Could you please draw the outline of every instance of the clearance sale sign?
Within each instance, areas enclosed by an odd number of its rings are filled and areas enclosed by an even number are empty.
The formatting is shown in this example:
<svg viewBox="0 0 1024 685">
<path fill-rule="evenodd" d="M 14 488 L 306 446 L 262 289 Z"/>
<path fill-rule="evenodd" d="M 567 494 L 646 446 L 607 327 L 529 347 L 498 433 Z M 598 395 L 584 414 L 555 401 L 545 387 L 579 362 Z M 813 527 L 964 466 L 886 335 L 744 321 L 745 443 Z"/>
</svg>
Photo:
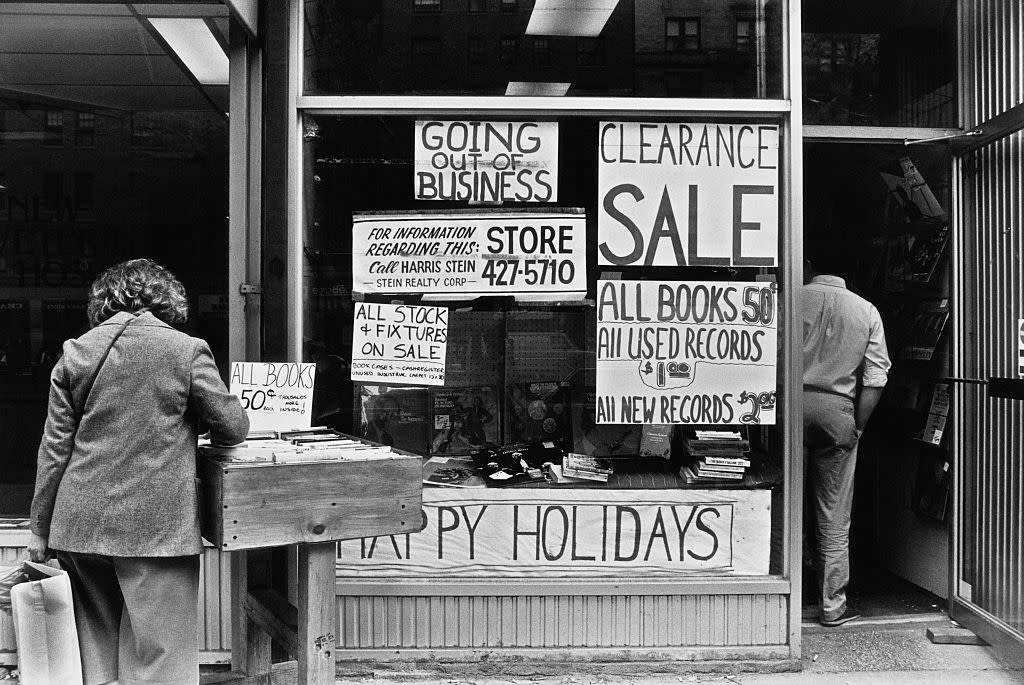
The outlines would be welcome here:
<svg viewBox="0 0 1024 685">
<path fill-rule="evenodd" d="M 778 126 L 762 124 L 643 123 L 602 122 L 599 134 L 598 264 L 624 266 L 738 266 L 771 267 L 777 265 L 779 214 Z"/>
</svg>

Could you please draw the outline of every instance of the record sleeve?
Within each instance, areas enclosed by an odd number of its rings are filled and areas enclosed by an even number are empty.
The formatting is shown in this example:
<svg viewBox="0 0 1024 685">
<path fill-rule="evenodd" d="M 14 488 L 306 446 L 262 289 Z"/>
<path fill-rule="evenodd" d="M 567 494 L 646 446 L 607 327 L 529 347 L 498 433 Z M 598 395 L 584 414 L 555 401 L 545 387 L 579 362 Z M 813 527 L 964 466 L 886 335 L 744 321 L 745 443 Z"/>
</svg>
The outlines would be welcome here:
<svg viewBox="0 0 1024 685">
<path fill-rule="evenodd" d="M 565 382 L 549 381 L 543 382 L 515 383 L 508 387 L 508 410 L 509 442 L 519 443 L 542 442 L 550 442 L 567 451 L 573 449 L 573 434 L 571 422 L 571 396 L 569 384 Z"/>
<path fill-rule="evenodd" d="M 419 454 L 426 454 L 429 448 L 428 403 L 428 392 L 426 388 L 393 388 L 375 385 L 356 385 L 356 391 L 359 402 L 360 424 L 359 436 L 374 442 Z"/>
<path fill-rule="evenodd" d="M 497 444 L 500 434 L 498 400 L 496 389 L 489 386 L 467 388 L 435 388 L 430 390 L 432 426 L 430 455 L 469 455 L 486 446 Z"/>
</svg>

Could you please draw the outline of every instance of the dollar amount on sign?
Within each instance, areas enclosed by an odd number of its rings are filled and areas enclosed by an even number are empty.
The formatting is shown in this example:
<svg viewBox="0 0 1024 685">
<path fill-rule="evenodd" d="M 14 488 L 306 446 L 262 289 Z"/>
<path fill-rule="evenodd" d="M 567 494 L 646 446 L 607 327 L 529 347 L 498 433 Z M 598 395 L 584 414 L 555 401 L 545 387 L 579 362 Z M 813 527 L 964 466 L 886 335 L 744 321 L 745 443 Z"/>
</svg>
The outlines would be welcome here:
<svg viewBox="0 0 1024 685">
<path fill-rule="evenodd" d="M 524 285 L 528 286 L 567 285 L 573 282 L 575 275 L 575 265 L 571 260 L 547 259 L 494 259 L 488 260 L 482 272 L 482 277 L 492 286 L 507 286 Z"/>
</svg>

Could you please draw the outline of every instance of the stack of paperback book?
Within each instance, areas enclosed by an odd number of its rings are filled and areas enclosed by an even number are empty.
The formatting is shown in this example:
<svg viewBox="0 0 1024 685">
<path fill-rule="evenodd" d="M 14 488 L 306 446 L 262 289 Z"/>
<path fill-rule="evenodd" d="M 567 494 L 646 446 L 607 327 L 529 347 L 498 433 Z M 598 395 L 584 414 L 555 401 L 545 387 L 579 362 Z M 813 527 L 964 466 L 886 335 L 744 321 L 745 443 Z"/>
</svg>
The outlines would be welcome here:
<svg viewBox="0 0 1024 685">
<path fill-rule="evenodd" d="M 680 473 L 687 483 L 705 483 L 714 482 L 725 483 L 742 481 L 750 462 L 748 455 L 750 444 L 738 431 L 706 430 L 697 430 L 694 438 L 684 440 L 684 450 L 691 460 L 689 465 L 682 466 Z"/>
<path fill-rule="evenodd" d="M 386 458 L 392 454 L 392 450 L 388 447 L 359 440 L 324 427 L 289 431 L 261 431 L 250 433 L 245 442 L 231 446 L 219 446 L 200 440 L 200 454 L 225 461 L 238 462 L 287 464 L 347 460 L 362 460 Z"/>
<path fill-rule="evenodd" d="M 563 457 L 561 473 L 567 479 L 574 479 L 603 482 L 607 482 L 613 471 L 606 461 L 574 453 L 568 453 Z"/>
</svg>

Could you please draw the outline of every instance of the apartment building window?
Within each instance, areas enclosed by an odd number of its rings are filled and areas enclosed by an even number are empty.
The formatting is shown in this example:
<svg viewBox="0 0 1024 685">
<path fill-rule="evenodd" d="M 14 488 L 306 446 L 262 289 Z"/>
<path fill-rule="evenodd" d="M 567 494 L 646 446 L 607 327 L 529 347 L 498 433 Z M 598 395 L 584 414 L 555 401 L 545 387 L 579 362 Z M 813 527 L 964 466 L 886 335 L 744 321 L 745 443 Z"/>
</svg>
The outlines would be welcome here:
<svg viewBox="0 0 1024 685">
<path fill-rule="evenodd" d="M 700 49 L 700 18 L 667 18 L 665 25 L 665 46 L 667 51 L 695 51 Z"/>
<path fill-rule="evenodd" d="M 601 38 L 577 38 L 577 66 L 604 66 L 606 62 L 604 43 Z"/>
<path fill-rule="evenodd" d="M 47 111 L 44 116 L 43 141 L 45 145 L 61 145 L 63 142 L 63 111 Z"/>
<path fill-rule="evenodd" d="M 468 4 L 468 8 L 470 13 L 483 13 L 487 11 L 487 0 L 469 0 Z"/>
<path fill-rule="evenodd" d="M 95 146 L 95 115 L 90 112 L 77 112 L 75 122 L 75 146 Z"/>
<path fill-rule="evenodd" d="M 518 0 L 500 0 L 500 7 L 502 12 L 507 13 L 514 13 L 518 11 Z"/>
<path fill-rule="evenodd" d="M 736 19 L 736 38 L 735 45 L 737 50 L 743 52 L 750 51 L 753 46 L 754 36 L 754 21 L 750 19 Z"/>
<path fill-rule="evenodd" d="M 413 7 L 415 11 L 426 12 L 441 12 L 441 0 L 413 0 Z"/>
<path fill-rule="evenodd" d="M 502 65 L 509 66 L 515 65 L 517 61 L 518 45 L 518 38 L 505 36 L 500 39 L 500 43 L 499 60 Z"/>
<path fill-rule="evenodd" d="M 826 72 L 834 71 L 849 64 L 850 60 L 850 45 L 848 40 L 840 38 L 831 38 L 829 49 L 819 57 L 819 67 L 821 71 Z"/>
<path fill-rule="evenodd" d="M 541 37 L 534 37 L 532 40 L 532 45 L 534 62 L 536 66 L 546 67 L 551 65 L 550 39 Z"/>
</svg>

